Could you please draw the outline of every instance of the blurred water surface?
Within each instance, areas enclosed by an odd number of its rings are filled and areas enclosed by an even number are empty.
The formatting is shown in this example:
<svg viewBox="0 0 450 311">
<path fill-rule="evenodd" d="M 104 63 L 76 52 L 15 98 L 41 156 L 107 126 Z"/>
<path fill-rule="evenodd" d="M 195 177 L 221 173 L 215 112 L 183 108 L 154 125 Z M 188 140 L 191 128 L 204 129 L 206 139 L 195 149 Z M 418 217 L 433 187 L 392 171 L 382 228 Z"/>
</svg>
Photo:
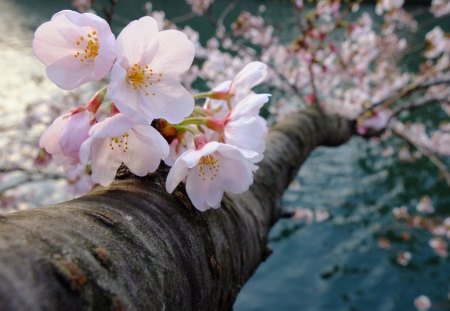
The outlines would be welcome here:
<svg viewBox="0 0 450 311">
<path fill-rule="evenodd" d="M 275 251 L 259 268 L 249 282 L 245 284 L 237 299 L 234 310 L 414 310 L 413 299 L 423 293 L 431 298 L 434 310 L 450 309 L 447 294 L 450 290 L 450 268 L 448 259 L 437 257 L 427 245 L 430 234 L 419 230 L 413 231 L 409 242 L 394 242 L 390 251 L 378 248 L 377 239 L 385 231 L 402 226 L 394 220 L 391 211 L 395 206 L 405 206 L 412 211 L 422 195 L 430 195 L 438 214 L 448 215 L 450 211 L 449 189 L 438 179 L 436 170 L 424 159 L 412 164 L 399 162 L 395 156 L 385 157 L 381 154 L 386 147 L 355 138 L 347 144 L 338 148 L 320 148 L 312 154 L 297 177 L 298 184 L 286 192 L 283 205 L 288 208 L 305 208 L 328 211 L 330 219 L 320 223 L 305 224 L 291 220 L 281 220 L 272 231 L 270 245 Z M 29 102 L 56 100 L 62 91 L 42 77 L 44 68 L 34 57 L 31 48 L 32 35 L 37 26 L 50 18 L 53 13 L 70 6 L 70 1 L 49 0 L 45 1 L 20 0 L 16 1 L 0 0 L 0 101 L 0 123 L 13 126 L 23 118 L 23 110 Z M 290 8 L 285 1 L 249 1 L 239 5 L 255 8 L 262 3 L 266 3 L 268 12 L 281 20 L 291 15 Z M 142 15 L 143 1 L 121 1 L 119 5 L 118 13 L 130 20 Z M 183 1 L 155 1 L 155 9 L 164 9 L 169 17 L 184 14 L 188 8 Z M 413 256 L 410 264 L 405 267 L 398 265 L 395 259 L 399 250 L 409 250 Z M 194 19 L 192 27 L 197 30 L 203 29 L 200 35 L 207 37 L 212 29 Z M 114 29 L 119 29 L 122 25 L 118 22 Z M 218 0 L 220 7 L 226 3 Z M 28 133 L 14 133 L 22 136 Z"/>
</svg>

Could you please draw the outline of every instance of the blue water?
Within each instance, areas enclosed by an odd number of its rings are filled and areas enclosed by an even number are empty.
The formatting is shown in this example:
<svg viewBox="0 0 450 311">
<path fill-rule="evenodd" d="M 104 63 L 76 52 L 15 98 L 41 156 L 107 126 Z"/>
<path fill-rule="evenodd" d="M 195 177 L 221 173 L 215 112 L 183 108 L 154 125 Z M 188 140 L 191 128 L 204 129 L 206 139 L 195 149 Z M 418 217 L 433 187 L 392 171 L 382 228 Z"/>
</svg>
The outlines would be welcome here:
<svg viewBox="0 0 450 311">
<path fill-rule="evenodd" d="M 445 297 L 449 290 L 450 271 L 449 260 L 437 258 L 428 247 L 427 240 L 431 235 L 421 231 L 414 231 L 412 241 L 396 243 L 390 251 L 377 247 L 377 237 L 389 227 L 399 228 L 400 224 L 395 222 L 391 213 L 392 207 L 404 205 L 414 209 L 421 192 L 428 193 L 426 184 L 437 186 L 430 173 L 417 175 L 417 165 L 408 165 L 398 174 L 395 161 L 381 157 L 379 148 L 364 140 L 355 138 L 347 144 L 338 148 L 319 148 L 308 160 L 297 177 L 302 187 L 300 191 L 287 191 L 283 206 L 327 209 L 332 217 L 323 223 L 303 224 L 290 220 L 280 221 L 271 232 L 272 255 L 260 267 L 241 292 L 235 305 L 235 310 L 414 310 L 413 299 L 422 294 L 429 296 L 433 301 L 449 307 Z M 397 250 L 408 250 L 414 255 L 408 267 L 399 266 L 395 261 Z M 434 197 L 438 207 L 445 207 L 448 215 L 449 197 Z"/>
<path fill-rule="evenodd" d="M 431 235 L 422 230 L 411 230 L 393 219 L 392 208 L 405 205 L 412 212 L 421 196 L 429 194 L 439 215 L 450 215 L 449 188 L 437 178 L 438 172 L 425 160 L 420 160 L 416 163 L 401 163 L 395 156 L 383 157 L 382 152 L 386 146 L 356 138 L 340 148 L 318 148 L 303 166 L 297 178 L 301 185 L 300 190 L 294 189 L 286 191 L 283 205 L 287 208 L 327 209 L 331 216 L 326 222 L 307 224 L 286 219 L 276 224 L 271 233 L 270 244 L 273 252 L 241 290 L 235 305 L 236 311 L 268 310 L 414 310 L 413 299 L 422 294 L 430 296 L 435 310 L 450 309 L 449 301 L 446 297 L 450 289 L 450 270 L 449 259 L 442 259 L 433 254 L 427 243 Z M 21 0 L 17 1 L 0 0 L 1 7 L 14 8 L 14 14 L 22 14 L 17 20 L 24 35 L 15 39 L 28 57 L 32 57 L 29 46 L 33 30 L 58 10 L 69 7 L 69 1 L 50 0 L 44 1 Z M 290 11 L 287 1 L 256 1 L 241 1 L 239 5 L 256 10 L 257 4 L 266 3 L 274 19 L 289 21 Z M 120 1 L 118 13 L 125 19 L 133 19 L 140 16 L 144 1 Z M 187 8 L 183 1 L 155 1 L 155 9 L 164 9 L 169 17 L 184 14 Z M 384 235 L 396 236 L 403 232 L 409 232 L 412 236 L 411 240 L 394 242 L 390 250 L 378 248 L 377 239 Z M 405 268 L 397 264 L 395 259 L 399 249 L 412 252 L 412 261 Z M 201 31 L 202 38 L 206 38 L 210 31 L 205 23 L 196 18 L 191 26 Z M 10 38 L 1 36 L 0 45 L 11 43 Z M 12 81 L 18 74 L 14 70 L 7 79 Z M 436 111 L 430 111 L 436 121 L 439 117 Z M 216 0 L 222 8 L 226 1 Z M 416 58 L 408 61 L 414 66 Z M 114 28 L 121 27 L 119 21 Z M 29 96 L 41 96 L 36 93 Z"/>
</svg>

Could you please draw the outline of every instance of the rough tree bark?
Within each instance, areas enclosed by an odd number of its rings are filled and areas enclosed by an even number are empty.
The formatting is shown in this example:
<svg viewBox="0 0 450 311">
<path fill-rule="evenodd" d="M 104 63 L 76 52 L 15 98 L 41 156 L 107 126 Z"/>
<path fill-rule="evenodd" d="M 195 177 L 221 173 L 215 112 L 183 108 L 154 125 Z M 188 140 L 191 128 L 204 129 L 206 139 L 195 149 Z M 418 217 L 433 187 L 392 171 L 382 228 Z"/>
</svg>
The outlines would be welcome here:
<svg viewBox="0 0 450 311">
<path fill-rule="evenodd" d="M 162 167 L 155 173 L 143 178 L 134 177 L 125 170 L 121 171 L 113 184 L 107 188 L 99 187 L 81 198 L 49 207 L 14 213 L 0 218 L 0 310 L 230 310 L 241 286 L 269 254 L 267 243 L 268 232 L 280 215 L 280 199 L 284 191 L 312 150 L 319 145 L 334 146 L 347 142 L 353 132 L 352 123 L 336 116 L 326 116 L 313 108 L 291 116 L 280 124 L 272 128 L 268 136 L 265 156 L 256 174 L 254 183 L 249 191 L 240 195 L 225 195 L 220 209 L 202 213 L 194 210 L 181 185 L 172 195 L 166 194 L 164 184 L 168 168 Z"/>
</svg>

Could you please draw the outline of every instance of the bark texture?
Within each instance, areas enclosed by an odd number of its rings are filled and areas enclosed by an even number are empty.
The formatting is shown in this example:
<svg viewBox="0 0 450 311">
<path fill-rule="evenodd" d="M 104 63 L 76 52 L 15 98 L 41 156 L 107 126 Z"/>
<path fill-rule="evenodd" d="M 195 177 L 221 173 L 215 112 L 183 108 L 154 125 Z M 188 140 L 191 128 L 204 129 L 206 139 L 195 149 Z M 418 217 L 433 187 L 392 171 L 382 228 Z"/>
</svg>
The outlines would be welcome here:
<svg viewBox="0 0 450 311">
<path fill-rule="evenodd" d="M 267 240 L 269 230 L 279 217 L 281 196 L 301 165 L 315 147 L 322 145 L 333 146 L 346 142 L 353 133 L 352 124 L 336 116 L 327 116 L 312 108 L 291 116 L 280 124 L 272 128 L 268 136 L 265 156 L 256 174 L 254 183 L 249 191 L 240 195 L 225 195 L 220 209 L 202 213 L 195 210 L 186 195 L 183 186 L 179 186 L 172 195 L 166 193 L 164 185 L 168 167 L 162 167 L 155 173 L 143 178 L 134 177 L 125 170 L 121 170 L 113 184 L 107 188 L 99 187 L 81 198 L 53 206 L 15 213 L 0 218 L 0 310 L 230 310 L 239 289 L 268 255 Z"/>
</svg>

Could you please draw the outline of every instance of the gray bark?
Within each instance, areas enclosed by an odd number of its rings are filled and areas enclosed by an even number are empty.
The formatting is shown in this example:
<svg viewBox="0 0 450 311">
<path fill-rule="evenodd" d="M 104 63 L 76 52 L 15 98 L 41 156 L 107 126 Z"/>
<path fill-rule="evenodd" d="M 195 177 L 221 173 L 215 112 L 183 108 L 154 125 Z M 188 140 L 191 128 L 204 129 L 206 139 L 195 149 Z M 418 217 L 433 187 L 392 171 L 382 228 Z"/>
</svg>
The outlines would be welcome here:
<svg viewBox="0 0 450 311">
<path fill-rule="evenodd" d="M 143 178 L 135 177 L 122 168 L 113 184 L 106 188 L 98 186 L 90 193 L 80 198 L 53 206 L 14 213 L 0 218 L 0 310 L 230 310 L 241 287 L 269 253 L 267 245 L 269 230 L 281 215 L 280 201 L 282 194 L 312 150 L 319 145 L 334 146 L 347 142 L 353 132 L 352 124 L 336 116 L 327 116 L 314 109 L 309 109 L 292 116 L 272 129 L 268 135 L 265 156 L 256 174 L 254 183 L 248 192 L 240 195 L 225 195 L 220 209 L 202 213 L 193 208 L 181 184 L 172 195 L 166 193 L 164 185 L 168 168 L 163 166 L 156 172 Z"/>
</svg>

